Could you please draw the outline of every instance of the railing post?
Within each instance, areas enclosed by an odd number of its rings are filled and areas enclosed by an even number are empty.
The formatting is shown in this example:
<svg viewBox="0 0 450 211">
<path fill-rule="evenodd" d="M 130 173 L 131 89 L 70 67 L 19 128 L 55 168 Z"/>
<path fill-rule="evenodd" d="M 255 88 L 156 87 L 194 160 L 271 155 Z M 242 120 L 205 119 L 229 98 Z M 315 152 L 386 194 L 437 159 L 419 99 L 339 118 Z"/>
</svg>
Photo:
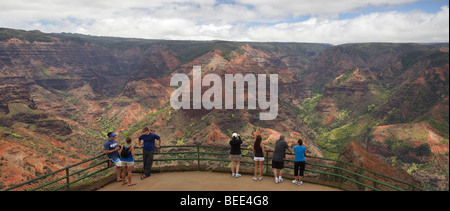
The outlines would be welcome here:
<svg viewBox="0 0 450 211">
<path fill-rule="evenodd" d="M 342 169 L 341 171 L 342 165 L 340 160 L 338 160 L 338 175 L 341 175 L 338 177 L 338 186 L 341 187 L 341 177 L 340 176 L 342 176 Z"/>
<path fill-rule="evenodd" d="M 200 149 L 199 145 L 195 146 L 197 147 L 197 156 L 198 166 L 198 170 L 200 170 Z"/>
<path fill-rule="evenodd" d="M 69 168 L 67 168 L 66 171 L 66 181 L 67 185 L 66 188 L 68 192 L 70 189 L 69 185 L 70 183 L 69 173 L 70 175 L 69 170 Z"/>
<path fill-rule="evenodd" d="M 266 151 L 266 159 L 265 157 L 266 165 L 265 163 L 266 169 L 266 175 L 270 174 L 269 173 L 269 153 L 270 152 Z"/>
</svg>

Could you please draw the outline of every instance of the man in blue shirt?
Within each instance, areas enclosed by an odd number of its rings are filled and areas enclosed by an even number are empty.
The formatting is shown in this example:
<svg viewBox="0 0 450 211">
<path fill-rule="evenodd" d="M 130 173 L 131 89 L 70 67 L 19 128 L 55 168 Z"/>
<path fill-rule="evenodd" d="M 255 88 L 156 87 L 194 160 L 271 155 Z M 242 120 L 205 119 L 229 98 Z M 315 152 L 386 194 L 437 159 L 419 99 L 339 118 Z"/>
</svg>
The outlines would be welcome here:
<svg viewBox="0 0 450 211">
<path fill-rule="evenodd" d="M 105 155 L 106 153 L 108 157 L 110 162 L 115 165 L 115 171 L 117 179 L 118 182 L 122 180 L 120 176 L 121 161 L 120 160 L 118 150 L 119 152 L 120 148 L 117 144 L 116 139 L 115 141 L 116 135 L 116 134 L 110 132 L 106 135 L 108 136 L 108 141 L 107 139 L 104 145 L 104 149 Z"/>
<path fill-rule="evenodd" d="M 155 148 L 158 149 L 161 145 L 161 138 L 157 135 L 153 133 L 150 133 L 149 129 L 150 128 L 146 127 L 142 130 L 142 134 L 139 138 L 139 147 L 142 147 L 141 141 L 143 141 L 143 153 L 144 169 L 144 173 L 141 177 L 141 179 L 143 179 L 150 176 L 153 162 L 154 152 Z M 155 139 L 159 140 L 159 144 L 155 146 Z"/>
<path fill-rule="evenodd" d="M 304 175 L 305 166 L 306 160 L 306 150 L 307 150 L 305 146 L 303 146 L 303 141 L 304 140 L 300 139 L 298 141 L 298 146 L 295 146 L 294 149 L 295 154 L 294 167 L 294 177 L 298 177 L 296 179 L 292 181 L 295 184 L 299 185 L 303 184 L 302 179 Z"/>
</svg>

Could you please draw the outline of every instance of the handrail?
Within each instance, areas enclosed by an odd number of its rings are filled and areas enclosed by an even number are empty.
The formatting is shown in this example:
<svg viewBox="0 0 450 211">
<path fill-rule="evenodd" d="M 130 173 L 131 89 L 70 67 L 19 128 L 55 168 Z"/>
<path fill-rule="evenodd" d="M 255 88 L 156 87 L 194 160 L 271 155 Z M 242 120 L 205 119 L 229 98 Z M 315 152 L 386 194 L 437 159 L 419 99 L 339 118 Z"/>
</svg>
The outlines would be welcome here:
<svg viewBox="0 0 450 211">
<path fill-rule="evenodd" d="M 105 159 L 97 164 L 94 165 L 71 174 L 69 174 L 69 170 L 73 168 L 79 167 L 81 165 L 106 156 L 107 155 L 103 153 L 94 157 L 64 168 L 58 170 L 54 172 L 38 177 L 25 182 L 6 189 L 2 191 L 10 191 L 28 185 L 41 181 L 43 181 L 47 178 L 54 176 L 56 176 L 58 173 L 65 172 L 65 176 L 56 179 L 44 184 L 42 184 L 36 187 L 28 189 L 24 189 L 27 191 L 33 191 L 44 188 L 51 185 L 56 183 L 61 180 L 66 179 L 66 184 L 53 190 L 58 190 L 62 188 L 62 187 L 66 187 L 67 190 L 70 190 L 70 184 L 74 183 L 76 182 L 70 182 L 69 179 L 72 176 L 83 171 L 99 166 L 101 164 L 107 163 L 108 161 L 109 160 Z M 109 168 L 107 167 L 104 168 L 97 171 L 96 170 L 96 174 Z M 91 175 L 87 176 L 81 177 L 81 179 L 85 179 L 93 175 Z"/>
<path fill-rule="evenodd" d="M 8 188 L 2 191 L 21 190 L 33 191 L 38 190 L 71 190 L 71 187 L 79 185 L 87 180 L 95 179 L 102 172 L 108 169 L 108 165 L 102 168 L 101 165 L 108 164 L 108 160 L 105 154 L 101 154 L 76 164 L 61 169 L 56 171 Z M 329 172 L 306 168 L 305 172 L 334 177 L 338 179 L 338 185 L 330 184 L 323 181 L 308 181 L 305 176 L 305 181 L 317 183 L 342 189 L 346 189 L 342 184 L 342 180 L 346 180 L 358 185 L 377 191 L 380 189 L 358 181 L 358 178 L 364 179 L 383 186 L 399 191 L 404 191 L 401 188 L 379 181 L 375 179 L 342 167 L 343 164 L 353 167 L 361 171 L 365 171 L 384 178 L 390 180 L 409 186 L 413 190 L 423 190 L 416 186 L 400 180 L 370 170 L 342 161 L 333 159 L 310 156 L 306 156 L 311 159 L 316 159 L 329 162 L 334 162 L 336 165 L 329 165 L 310 162 L 305 163 L 312 167 L 319 167 L 334 170 L 334 172 Z M 224 156 L 229 154 L 222 152 L 214 152 L 211 150 L 201 152 L 200 149 L 214 149 L 229 150 L 230 147 L 189 145 L 187 146 L 163 146 L 159 149 L 194 148 L 193 150 L 178 152 L 155 152 L 155 155 L 160 155 L 165 158 L 160 158 L 154 159 L 155 162 L 176 161 L 197 161 L 197 170 L 201 170 L 200 161 L 230 162 L 230 159 L 210 158 L 203 157 L 206 155 L 213 155 Z M 271 175 L 269 171 L 269 164 L 271 150 L 266 150 L 265 161 L 266 170 L 265 175 Z M 185 158 L 186 157 L 166 158 L 173 155 L 194 155 L 196 156 Z M 243 151 L 247 153 L 243 153 L 243 157 L 254 157 L 248 154 L 249 149 L 242 148 Z M 244 164 L 251 164 L 254 162 L 240 161 Z M 135 162 L 142 162 L 142 160 L 135 158 Z M 38 183 L 39 185 L 31 187 L 33 183 Z M 289 166 L 284 166 L 288 169 L 294 169 Z M 63 174 L 58 178 L 54 178 L 59 174 Z M 51 181 L 44 181 L 49 177 Z M 141 153 L 136 153 L 137 156 L 142 155 Z M 85 172 L 85 175 L 77 176 Z M 342 174 L 344 171 L 348 176 Z M 295 154 L 287 153 L 290 156 Z M 291 163 L 291 160 L 284 161 Z M 82 166 L 89 164 L 89 167 Z M 356 178 L 348 177 L 351 175 Z M 99 162 L 92 163 L 97 160 Z"/>
</svg>

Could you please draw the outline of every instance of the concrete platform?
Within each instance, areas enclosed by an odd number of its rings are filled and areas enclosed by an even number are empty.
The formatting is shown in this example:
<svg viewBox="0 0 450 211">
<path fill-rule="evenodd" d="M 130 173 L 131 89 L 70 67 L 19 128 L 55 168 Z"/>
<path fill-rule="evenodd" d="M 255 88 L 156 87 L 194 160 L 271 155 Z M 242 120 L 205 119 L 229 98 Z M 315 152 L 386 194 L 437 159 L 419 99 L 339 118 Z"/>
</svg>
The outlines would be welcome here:
<svg viewBox="0 0 450 211">
<path fill-rule="evenodd" d="M 339 189 L 305 182 L 300 186 L 293 184 L 290 179 L 286 179 L 282 182 L 277 184 L 274 183 L 274 178 L 272 177 L 265 176 L 262 181 L 252 181 L 253 176 L 247 175 L 243 175 L 238 178 L 231 177 L 231 173 L 210 172 L 200 171 L 188 171 L 186 172 L 174 172 L 154 173 L 149 177 L 142 180 L 140 178 L 140 174 L 133 174 L 132 181 L 137 184 L 133 186 L 122 185 L 122 182 L 113 182 L 97 190 L 100 191 L 342 191 Z"/>
</svg>

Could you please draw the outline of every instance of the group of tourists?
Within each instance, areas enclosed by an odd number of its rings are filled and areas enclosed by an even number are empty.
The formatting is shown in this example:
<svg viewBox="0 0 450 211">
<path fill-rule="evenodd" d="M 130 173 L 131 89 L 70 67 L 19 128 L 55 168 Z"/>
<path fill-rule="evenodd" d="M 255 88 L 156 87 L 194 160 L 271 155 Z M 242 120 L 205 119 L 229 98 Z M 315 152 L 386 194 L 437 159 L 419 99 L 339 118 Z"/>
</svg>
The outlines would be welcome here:
<svg viewBox="0 0 450 211">
<path fill-rule="evenodd" d="M 134 166 L 135 148 L 132 144 L 132 139 L 129 137 L 126 138 L 126 144 L 122 145 L 118 145 L 116 139 L 116 134 L 112 132 L 107 133 L 108 138 L 104 145 L 104 152 L 108 156 L 110 164 L 115 166 L 116 182 L 122 182 L 122 186 L 127 184 L 130 186 L 137 185 L 132 180 L 132 171 Z M 143 148 L 144 173 L 139 178 L 144 179 L 150 176 L 153 162 L 154 152 L 160 148 L 161 144 L 161 140 L 160 136 L 150 132 L 149 127 L 144 127 L 138 139 L 138 144 L 137 148 Z M 286 141 L 284 135 L 281 135 L 279 139 L 275 143 L 275 147 L 273 151 L 272 165 L 275 183 L 279 183 L 283 181 L 283 172 L 285 155 L 287 149 L 291 153 L 293 153 Z M 294 167 L 294 179 L 292 183 L 299 185 L 303 184 L 302 179 L 304 175 L 306 156 L 306 148 L 303 144 L 303 140 L 299 139 L 294 149 L 295 154 Z M 243 142 L 239 134 L 233 132 L 232 137 L 229 143 L 231 147 L 229 159 L 231 160 L 231 167 L 232 177 L 239 178 L 240 161 L 242 160 L 241 145 Z M 263 144 L 261 135 L 257 135 L 252 148 L 254 157 L 255 167 L 253 181 L 262 181 L 262 169 L 265 158 L 265 152 L 266 148 L 271 148 Z M 158 140 L 158 146 L 154 143 Z"/>
<path fill-rule="evenodd" d="M 274 178 L 274 182 L 277 184 L 283 181 L 283 177 L 282 177 L 284 166 L 284 162 L 286 151 L 287 149 L 291 153 L 293 153 L 285 139 L 285 135 L 280 135 L 280 139 L 275 142 L 275 148 L 273 149 L 272 166 Z M 297 146 L 294 146 L 295 159 L 294 160 L 294 175 L 295 179 L 291 182 L 298 185 L 300 186 L 304 183 L 302 181 L 304 174 L 306 159 L 306 148 L 303 144 L 303 140 L 299 139 L 297 142 Z M 253 181 L 262 181 L 262 167 L 265 160 L 264 153 L 265 155 L 265 149 L 270 147 L 264 145 L 262 142 L 262 137 L 259 135 L 257 135 L 252 148 L 254 157 L 253 159 L 255 164 Z M 241 176 L 239 173 L 240 162 L 242 159 L 241 149 L 241 145 L 243 142 L 241 138 L 238 133 L 233 133 L 232 139 L 229 143 L 231 147 L 230 153 L 231 167 L 232 176 L 237 178 Z"/>
<path fill-rule="evenodd" d="M 136 184 L 132 182 L 132 171 L 134 164 L 135 151 L 134 147 L 131 143 L 132 141 L 130 137 L 126 138 L 126 145 L 118 145 L 115 139 L 117 135 L 111 132 L 107 134 L 108 138 L 104 145 L 104 151 L 107 155 L 109 159 L 110 164 L 115 166 L 115 170 L 117 183 L 118 182 L 122 181 L 122 185 L 129 184 L 127 185 L 132 186 Z M 138 139 L 138 144 L 137 148 L 143 148 L 144 174 L 139 178 L 144 179 L 151 175 L 151 170 L 153 162 L 154 153 L 155 149 L 159 149 L 161 145 L 161 139 L 157 134 L 151 133 L 148 127 L 143 128 L 141 136 Z M 155 145 L 155 140 L 159 140 L 158 145 Z"/>
</svg>

